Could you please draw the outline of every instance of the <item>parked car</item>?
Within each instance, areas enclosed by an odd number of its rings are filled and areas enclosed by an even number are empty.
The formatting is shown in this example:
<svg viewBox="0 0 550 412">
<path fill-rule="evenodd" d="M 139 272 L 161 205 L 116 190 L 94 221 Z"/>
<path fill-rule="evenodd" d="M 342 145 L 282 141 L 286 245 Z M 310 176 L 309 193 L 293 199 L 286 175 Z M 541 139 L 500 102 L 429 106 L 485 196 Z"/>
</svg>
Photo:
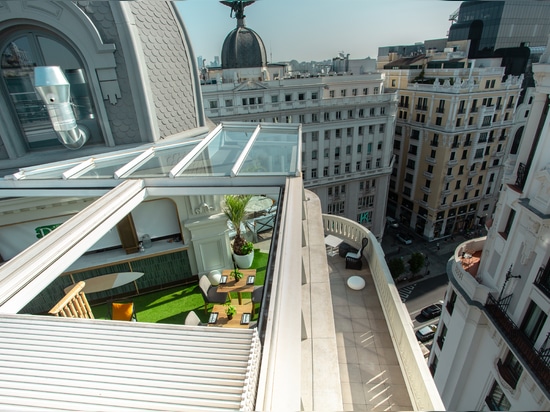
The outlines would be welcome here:
<svg viewBox="0 0 550 412">
<path fill-rule="evenodd" d="M 389 226 L 393 228 L 398 228 L 399 226 L 399 224 L 397 220 L 391 217 L 386 217 L 386 221 L 388 225 Z"/>
<path fill-rule="evenodd" d="M 412 243 L 412 239 L 408 234 L 404 233 L 398 233 L 396 236 L 398 240 L 407 245 L 413 244 Z"/>
<path fill-rule="evenodd" d="M 425 326 L 421 328 L 416 331 L 416 335 L 417 339 L 421 342 L 425 342 L 433 338 L 434 335 L 437 330 L 437 325 L 433 324 L 430 325 L 426 326 Z"/>
<path fill-rule="evenodd" d="M 421 314 L 425 319 L 432 319 L 441 315 L 442 308 L 442 304 L 440 303 L 436 303 L 422 309 Z"/>
</svg>

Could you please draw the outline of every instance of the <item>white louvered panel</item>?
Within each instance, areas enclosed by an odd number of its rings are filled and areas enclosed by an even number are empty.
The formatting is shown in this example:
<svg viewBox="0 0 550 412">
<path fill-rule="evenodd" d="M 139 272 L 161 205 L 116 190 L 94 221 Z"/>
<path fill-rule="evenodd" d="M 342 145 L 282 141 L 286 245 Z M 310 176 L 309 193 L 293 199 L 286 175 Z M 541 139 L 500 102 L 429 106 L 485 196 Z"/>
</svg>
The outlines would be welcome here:
<svg viewBox="0 0 550 412">
<path fill-rule="evenodd" d="M 116 322 L 15 315 L 0 316 L 0 404 L 10 409 L 27 408 L 45 409 L 114 410 L 146 410 L 157 409 L 180 410 L 188 409 L 203 410 L 239 409 L 249 368 L 253 331 L 212 328 Z"/>
</svg>

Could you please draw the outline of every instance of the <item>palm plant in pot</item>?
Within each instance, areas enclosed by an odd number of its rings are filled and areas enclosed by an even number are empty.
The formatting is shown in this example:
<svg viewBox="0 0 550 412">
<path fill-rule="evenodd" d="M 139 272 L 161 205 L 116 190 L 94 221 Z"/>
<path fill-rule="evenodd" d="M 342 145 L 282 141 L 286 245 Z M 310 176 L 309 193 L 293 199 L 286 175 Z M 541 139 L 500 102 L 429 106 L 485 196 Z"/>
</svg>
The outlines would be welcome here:
<svg viewBox="0 0 550 412">
<path fill-rule="evenodd" d="M 248 241 L 242 236 L 241 229 L 241 225 L 245 219 L 247 213 L 246 211 L 246 207 L 252 196 L 250 195 L 225 195 L 224 202 L 223 211 L 235 229 L 236 233 L 232 246 L 234 260 L 238 267 L 243 268 L 249 268 L 252 264 L 254 256 L 254 248 L 252 242 Z"/>
</svg>

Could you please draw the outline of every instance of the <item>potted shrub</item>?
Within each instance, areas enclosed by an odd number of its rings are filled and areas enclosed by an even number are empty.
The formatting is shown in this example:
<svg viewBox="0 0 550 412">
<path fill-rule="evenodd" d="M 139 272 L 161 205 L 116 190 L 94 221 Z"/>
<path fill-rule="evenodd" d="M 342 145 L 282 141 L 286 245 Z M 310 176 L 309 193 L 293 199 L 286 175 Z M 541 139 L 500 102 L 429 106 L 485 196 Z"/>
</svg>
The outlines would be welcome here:
<svg viewBox="0 0 550 412">
<path fill-rule="evenodd" d="M 240 281 L 243 277 L 243 273 L 240 271 L 235 266 L 235 269 L 230 273 L 231 277 L 233 277 L 236 283 Z"/>
<path fill-rule="evenodd" d="M 227 316 L 230 321 L 237 312 L 235 306 L 234 306 L 231 304 L 226 304 L 227 307 L 225 311 Z"/>
<path fill-rule="evenodd" d="M 241 234 L 241 225 L 244 221 L 247 213 L 246 211 L 246 207 L 252 196 L 250 195 L 227 195 L 224 199 L 223 211 L 232 224 L 236 232 L 236 233 L 232 246 L 234 260 L 238 267 L 243 268 L 249 268 L 252 264 L 254 256 L 254 250 L 252 242 L 247 241 Z"/>
</svg>

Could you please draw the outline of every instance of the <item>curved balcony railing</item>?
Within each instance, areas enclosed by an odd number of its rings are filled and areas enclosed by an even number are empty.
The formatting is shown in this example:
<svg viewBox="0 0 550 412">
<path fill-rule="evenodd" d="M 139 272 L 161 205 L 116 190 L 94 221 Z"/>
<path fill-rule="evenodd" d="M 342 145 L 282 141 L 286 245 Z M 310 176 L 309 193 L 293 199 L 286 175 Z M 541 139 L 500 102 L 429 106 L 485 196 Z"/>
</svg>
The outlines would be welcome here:
<svg viewBox="0 0 550 412">
<path fill-rule="evenodd" d="M 463 254 L 473 255 L 483 249 L 485 243 L 486 237 L 469 240 L 460 244 L 455 250 L 453 258 L 452 270 L 452 274 L 460 286 L 468 295 L 472 299 L 484 305 L 490 292 L 494 292 L 494 290 L 483 285 L 481 276 L 479 274 L 475 277 L 464 268 L 463 261 Z"/>
<path fill-rule="evenodd" d="M 345 218 L 323 214 L 323 225 L 325 234 L 332 234 L 359 248 L 362 238 L 366 237 L 370 240 L 362 253 L 369 265 L 370 270 L 392 339 L 393 345 L 400 364 L 414 410 L 441 410 L 445 409 L 423 355 L 415 337 L 410 322 L 410 317 L 403 305 L 385 260 L 383 251 L 380 244 L 372 232 L 357 223 Z"/>
</svg>

